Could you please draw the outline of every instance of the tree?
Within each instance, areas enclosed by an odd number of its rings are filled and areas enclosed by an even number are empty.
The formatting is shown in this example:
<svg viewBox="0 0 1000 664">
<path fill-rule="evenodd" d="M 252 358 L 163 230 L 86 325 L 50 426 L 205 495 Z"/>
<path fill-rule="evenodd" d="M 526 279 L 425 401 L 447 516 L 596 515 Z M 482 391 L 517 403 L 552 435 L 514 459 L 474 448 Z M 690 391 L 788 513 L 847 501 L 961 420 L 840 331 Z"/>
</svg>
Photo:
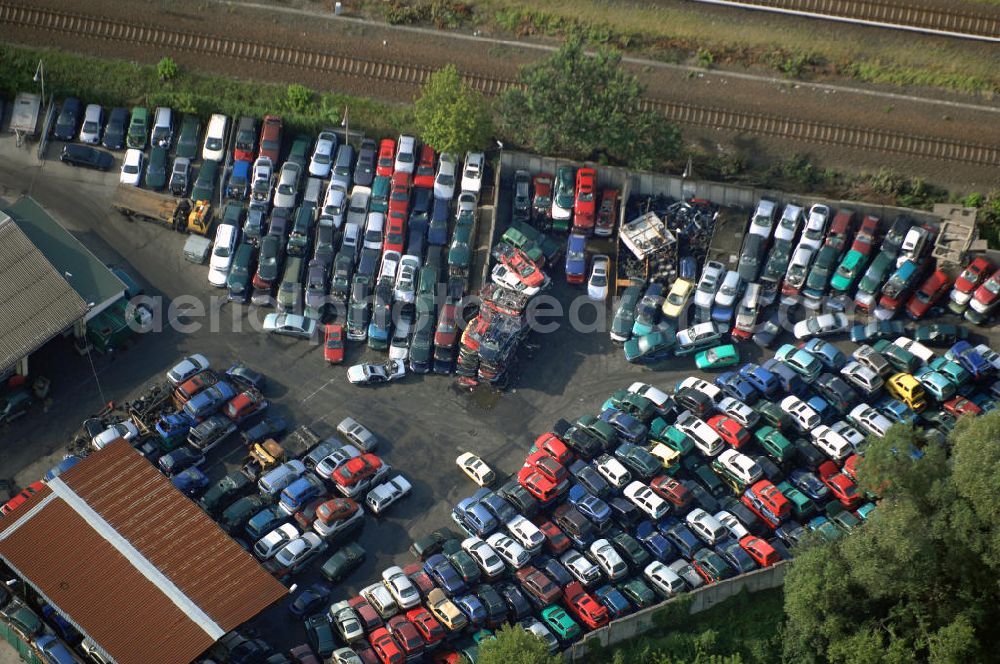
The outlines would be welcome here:
<svg viewBox="0 0 1000 664">
<path fill-rule="evenodd" d="M 540 638 L 518 625 L 508 625 L 501 627 L 496 633 L 496 639 L 487 640 L 482 642 L 479 647 L 479 653 L 478 664 L 563 664 L 563 659 L 558 655 L 550 654 L 546 645 Z"/>
<path fill-rule="evenodd" d="M 168 81 L 174 78 L 178 73 L 179 69 L 176 63 L 169 57 L 163 57 L 156 65 L 157 74 L 161 81 Z"/>
<path fill-rule="evenodd" d="M 493 133 L 492 119 L 489 106 L 482 96 L 463 81 L 454 65 L 448 65 L 431 75 L 423 87 L 414 107 L 415 122 L 422 139 L 437 151 L 460 155 L 468 151 L 483 148 L 488 142 Z"/>
<path fill-rule="evenodd" d="M 500 126 L 507 135 L 541 153 L 555 153 L 577 159 L 614 160 L 642 168 L 654 168 L 677 155 L 681 146 L 679 131 L 657 114 L 640 110 L 640 101 L 644 88 L 637 78 L 624 70 L 619 53 L 603 48 L 591 56 L 585 53 L 580 37 L 571 37 L 551 57 L 522 69 L 520 79 L 523 87 L 511 89 L 502 97 L 499 109 Z"/>
<path fill-rule="evenodd" d="M 305 112 L 312 100 L 312 91 L 303 85 L 299 84 L 288 84 L 286 91 L 286 95 L 285 104 L 288 109 L 293 112 L 301 113 Z"/>
<path fill-rule="evenodd" d="M 898 663 L 921 661 L 944 664 L 990 660 L 1000 643 L 995 626 L 1000 617 L 1000 532 L 996 527 L 1000 514 L 997 480 L 1000 475 L 1000 411 L 975 418 L 962 418 L 946 442 L 911 427 L 894 427 L 886 437 L 873 439 L 859 467 L 861 489 L 878 489 L 881 498 L 872 517 L 851 535 L 828 544 L 808 543 L 799 551 L 785 581 L 785 660 L 797 662 Z"/>
</svg>

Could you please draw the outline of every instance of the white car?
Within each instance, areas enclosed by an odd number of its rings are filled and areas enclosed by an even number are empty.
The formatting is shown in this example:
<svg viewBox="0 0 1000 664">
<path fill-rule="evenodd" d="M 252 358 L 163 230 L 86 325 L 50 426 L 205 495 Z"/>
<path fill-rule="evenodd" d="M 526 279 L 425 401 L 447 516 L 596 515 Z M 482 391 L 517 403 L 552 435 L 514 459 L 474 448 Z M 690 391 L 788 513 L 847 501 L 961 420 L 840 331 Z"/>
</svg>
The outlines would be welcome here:
<svg viewBox="0 0 1000 664">
<path fill-rule="evenodd" d="M 582 584 L 586 587 L 592 586 L 601 580 L 602 577 L 600 568 L 576 550 L 571 548 L 561 555 L 559 560 L 566 569 Z"/>
<path fill-rule="evenodd" d="M 489 536 L 486 541 L 489 545 L 504 561 L 508 565 L 513 569 L 519 569 L 528 563 L 530 556 L 523 546 L 514 539 L 503 533 L 498 532 Z"/>
<path fill-rule="evenodd" d="M 220 224 L 216 232 L 214 247 L 210 258 L 208 276 L 208 280 L 211 285 L 219 288 L 225 287 L 232 260 L 236 247 L 239 235 L 239 228 L 231 224 Z"/>
<path fill-rule="evenodd" d="M 359 594 L 367 600 L 383 619 L 387 619 L 398 613 L 398 607 L 392 595 L 383 583 L 375 583 L 363 588 Z"/>
<path fill-rule="evenodd" d="M 376 249 L 381 251 L 383 246 L 384 238 L 383 234 L 385 218 L 385 214 L 378 212 L 369 212 L 364 227 L 363 247 L 366 249 Z"/>
<path fill-rule="evenodd" d="M 273 192 L 274 179 L 275 175 L 272 160 L 268 157 L 259 157 L 254 161 L 252 183 L 252 197 L 254 201 L 260 202 L 269 203 Z"/>
<path fill-rule="evenodd" d="M 558 640 L 546 626 L 538 620 L 529 616 L 521 623 L 525 630 L 533 634 L 545 644 L 551 654 L 555 653 L 561 648 Z"/>
<path fill-rule="evenodd" d="M 414 136 L 400 135 L 397 144 L 394 166 L 394 172 L 400 172 L 407 173 L 412 175 L 415 169 L 416 155 L 416 140 Z"/>
<path fill-rule="evenodd" d="M 796 249 L 807 248 L 814 252 L 820 249 L 825 236 L 827 224 L 830 218 L 831 210 L 826 205 L 816 204 L 809 209 L 804 230 Z"/>
<path fill-rule="evenodd" d="M 210 119 L 205 136 L 202 153 L 202 159 L 220 162 L 225 161 L 225 149 L 226 137 L 228 130 L 229 118 L 222 114 L 213 114 Z"/>
<path fill-rule="evenodd" d="M 464 452 L 456 458 L 456 464 L 468 477 L 481 487 L 486 487 L 491 485 L 496 479 L 496 474 L 481 458 L 470 452 Z"/>
<path fill-rule="evenodd" d="M 268 533 L 254 544 L 254 554 L 262 561 L 266 561 L 272 557 L 289 542 L 299 537 L 300 533 L 297 527 L 294 524 L 286 523 L 278 527 Z"/>
<path fill-rule="evenodd" d="M 754 459 L 733 449 L 725 449 L 716 459 L 714 463 L 718 464 L 722 471 L 743 485 L 750 485 L 763 477 L 763 471 Z"/>
<path fill-rule="evenodd" d="M 290 541 L 274 555 L 273 562 L 282 569 L 294 570 L 314 555 L 326 548 L 326 544 L 315 532 L 306 532 L 300 536 Z"/>
<path fill-rule="evenodd" d="M 420 603 L 420 594 L 416 587 L 399 566 L 391 566 L 382 572 L 382 579 L 383 583 L 399 607 L 403 609 L 409 609 L 414 607 Z"/>
<path fill-rule="evenodd" d="M 714 304 L 722 308 L 733 308 L 740 293 L 741 279 L 737 271 L 729 270 L 726 274 L 719 289 L 714 298 Z"/>
<path fill-rule="evenodd" d="M 705 265 L 693 297 L 693 301 L 696 307 L 703 309 L 710 309 L 721 281 L 721 279 L 726 270 L 724 265 L 716 261 L 709 261 Z"/>
<path fill-rule="evenodd" d="M 867 404 L 859 404 L 852 409 L 848 415 L 848 419 L 869 434 L 881 437 L 885 436 L 892 424 L 889 419 Z"/>
<path fill-rule="evenodd" d="M 802 220 L 803 209 L 796 205 L 792 204 L 788 204 L 784 207 L 782 215 L 774 231 L 774 236 L 775 240 L 784 240 L 790 242 L 794 239 L 798 231 L 798 227 Z"/>
<path fill-rule="evenodd" d="M 773 231 L 776 208 L 776 202 L 766 199 L 761 199 L 758 204 L 752 217 L 749 229 L 749 233 L 759 235 L 766 239 L 770 237 Z"/>
<path fill-rule="evenodd" d="M 725 413 L 734 419 L 742 426 L 749 429 L 753 429 L 759 421 L 760 415 L 752 408 L 741 401 L 731 396 L 727 396 L 720 400 L 718 404 L 719 411 Z"/>
<path fill-rule="evenodd" d="M 785 283 L 792 288 L 799 289 L 803 286 L 808 275 L 810 265 L 815 251 L 810 247 L 804 247 L 800 246 L 795 251 L 792 256 L 788 267 L 785 273 Z"/>
<path fill-rule="evenodd" d="M 124 155 L 120 176 L 120 183 L 125 185 L 138 186 L 141 180 L 141 176 L 144 163 L 144 156 L 142 151 L 137 149 L 128 149 Z"/>
<path fill-rule="evenodd" d="M 750 534 L 748 530 L 732 513 L 722 510 L 714 514 L 714 518 L 724 525 L 727 529 L 732 537 L 737 541 L 746 535 Z"/>
<path fill-rule="evenodd" d="M 721 388 L 702 379 L 693 376 L 689 376 L 678 383 L 675 392 L 687 388 L 695 390 L 701 393 L 710 399 L 713 403 L 717 403 L 723 395 Z"/>
<path fill-rule="evenodd" d="M 715 430 L 705 422 L 690 412 L 685 410 L 675 421 L 675 425 L 678 430 L 692 438 L 696 446 L 703 454 L 712 457 L 720 453 L 724 447 L 723 440 Z"/>
<path fill-rule="evenodd" d="M 929 364 L 937 355 L 929 348 L 923 344 L 905 336 L 901 336 L 893 341 L 893 345 L 908 351 L 922 361 L 923 364 Z"/>
<path fill-rule="evenodd" d="M 316 320 L 296 314 L 274 312 L 266 315 L 262 326 L 262 332 L 285 335 L 305 339 L 310 339 L 315 335 L 317 327 Z"/>
<path fill-rule="evenodd" d="M 79 135 L 79 139 L 81 142 L 95 145 L 99 143 L 103 124 L 103 108 L 98 104 L 88 104 L 84 112 L 83 123 Z"/>
<path fill-rule="evenodd" d="M 846 457 L 855 452 L 855 450 L 845 437 L 834 431 L 831 427 L 824 425 L 816 428 L 810 432 L 812 439 L 813 445 L 833 460 L 839 463 L 843 461 Z"/>
<path fill-rule="evenodd" d="M 540 551 L 545 541 L 545 536 L 536 525 L 521 515 L 518 515 L 504 525 L 513 538 L 519 542 L 529 555 L 535 555 Z"/>
<path fill-rule="evenodd" d="M 419 258 L 411 254 L 407 254 L 400 258 L 396 279 L 394 291 L 394 296 L 397 301 L 406 302 L 413 302 L 415 298 L 415 292 L 419 271 L 421 267 L 421 262 Z"/>
<path fill-rule="evenodd" d="M 669 511 L 669 505 L 646 485 L 639 481 L 632 481 L 623 491 L 624 496 L 645 513 L 655 520 L 662 518 Z"/>
<path fill-rule="evenodd" d="M 360 364 L 352 366 L 347 370 L 347 378 L 350 383 L 363 385 L 389 382 L 404 377 L 406 370 L 404 363 L 391 359 L 383 364 Z"/>
<path fill-rule="evenodd" d="M 678 348 L 683 349 L 690 347 L 696 343 L 710 336 L 718 336 L 723 332 L 718 325 L 713 321 L 706 321 L 681 330 L 676 333 L 676 341 Z"/>
<path fill-rule="evenodd" d="M 337 140 L 337 136 L 333 132 L 327 131 L 323 131 L 319 133 L 309 164 L 308 171 L 310 176 L 322 178 L 324 179 L 329 177 L 332 165 L 334 152 L 336 148 Z"/>
<path fill-rule="evenodd" d="M 659 411 L 663 413 L 672 406 L 670 396 L 662 390 L 646 383 L 636 381 L 627 388 L 629 393 L 640 395 L 652 401 Z"/>
<path fill-rule="evenodd" d="M 871 369 L 863 365 L 856 361 L 851 361 L 844 366 L 840 371 L 841 376 L 850 383 L 860 388 L 867 396 L 871 396 L 884 386 L 884 381 L 882 377 Z"/>
<path fill-rule="evenodd" d="M 339 183 L 331 183 L 327 190 L 324 200 L 321 214 L 332 219 L 335 227 L 338 231 L 344 223 L 348 198 L 347 193 Z"/>
<path fill-rule="evenodd" d="M 342 600 L 332 604 L 329 609 L 329 614 L 330 620 L 336 630 L 342 639 L 348 644 L 364 638 L 365 633 L 357 614 L 350 606 L 347 600 Z"/>
<path fill-rule="evenodd" d="M 399 252 L 390 250 L 383 253 L 380 271 L 379 270 L 378 283 L 385 283 L 391 286 L 395 286 L 401 256 Z"/>
<path fill-rule="evenodd" d="M 475 193 L 477 197 L 481 190 L 485 164 L 485 157 L 484 153 L 478 152 L 470 152 L 466 154 L 465 164 L 461 181 L 461 190 Z"/>
<path fill-rule="evenodd" d="M 646 566 L 644 570 L 644 575 L 654 590 L 664 597 L 672 597 L 687 590 L 687 585 L 683 579 L 673 570 L 665 564 L 659 561 L 653 561 Z"/>
<path fill-rule="evenodd" d="M 610 484 L 617 489 L 621 489 L 628 485 L 632 480 L 631 473 L 619 460 L 608 454 L 603 454 L 595 460 L 595 467 L 599 474 Z"/>
<path fill-rule="evenodd" d="M 92 446 L 97 450 L 103 449 L 108 444 L 119 438 L 129 442 L 138 438 L 140 433 L 136 425 L 130 421 L 124 421 L 112 425 L 100 433 L 92 439 Z"/>
<path fill-rule="evenodd" d="M 849 326 L 849 319 L 844 314 L 837 312 L 810 317 L 795 324 L 793 330 L 794 337 L 800 340 L 815 337 L 822 337 L 845 332 Z"/>
<path fill-rule="evenodd" d="M 485 541 L 478 537 L 473 536 L 465 539 L 461 542 L 462 549 L 467 552 L 488 577 L 495 578 L 503 574 L 505 570 L 505 566 L 504 561 L 500 558 L 495 550 Z"/>
<path fill-rule="evenodd" d="M 685 523 L 693 533 L 697 536 L 709 546 L 714 546 L 729 534 L 725 526 L 702 508 L 693 508 L 685 517 Z"/>
<path fill-rule="evenodd" d="M 597 564 L 608 578 L 612 581 L 616 581 L 625 577 L 628 573 L 628 566 L 622 557 L 607 539 L 602 538 L 597 540 L 592 543 L 589 550 L 592 557 Z"/>
<path fill-rule="evenodd" d="M 821 419 L 814 409 L 797 397 L 793 395 L 788 395 L 780 403 L 781 409 L 785 412 L 791 415 L 798 427 L 804 432 L 808 432 L 821 424 Z"/>
<path fill-rule="evenodd" d="M 173 386 L 177 386 L 196 374 L 209 368 L 210 364 L 208 359 L 203 354 L 195 354 L 184 358 L 170 370 L 166 374 L 167 379 Z"/>
<path fill-rule="evenodd" d="M 413 486 L 400 474 L 370 489 L 364 501 L 375 515 L 381 514 L 393 504 L 408 495 Z"/>
<path fill-rule="evenodd" d="M 610 259 L 609 255 L 599 254 L 592 258 L 591 274 L 588 280 L 588 298 L 594 301 L 603 301 L 608 297 L 609 281 Z"/>
<path fill-rule="evenodd" d="M 866 444 L 866 440 L 865 435 L 845 420 L 840 420 L 830 425 L 831 430 L 845 438 L 850 445 L 856 450 L 863 450 Z"/>
<path fill-rule="evenodd" d="M 455 216 L 456 220 L 474 213 L 478 204 L 478 194 L 473 192 L 464 191 L 459 194 L 457 201 Z"/>
<path fill-rule="evenodd" d="M 434 198 L 440 200 L 450 200 L 454 198 L 455 193 L 456 171 L 457 168 L 454 157 L 448 153 L 442 153 L 440 156 L 436 175 L 434 180 L 433 193 Z"/>
<path fill-rule="evenodd" d="M 313 470 L 317 477 L 323 480 L 332 480 L 332 476 L 334 471 L 349 460 L 361 455 L 361 451 L 355 446 L 350 444 L 346 444 L 331 453 L 319 461 Z"/>
<path fill-rule="evenodd" d="M 295 162 L 287 161 L 281 167 L 278 177 L 278 183 L 274 195 L 274 207 L 280 207 L 291 208 L 295 207 L 298 191 L 301 172 L 301 166 Z"/>
</svg>

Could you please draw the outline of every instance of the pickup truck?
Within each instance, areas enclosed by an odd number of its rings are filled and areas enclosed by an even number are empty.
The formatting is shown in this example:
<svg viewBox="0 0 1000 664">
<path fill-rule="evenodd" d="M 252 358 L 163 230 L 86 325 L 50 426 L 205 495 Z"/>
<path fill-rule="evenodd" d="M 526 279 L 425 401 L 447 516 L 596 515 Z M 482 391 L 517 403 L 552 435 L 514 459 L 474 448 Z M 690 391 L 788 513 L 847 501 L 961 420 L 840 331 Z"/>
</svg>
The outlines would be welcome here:
<svg viewBox="0 0 1000 664">
<path fill-rule="evenodd" d="M 302 425 L 295 430 L 280 444 L 271 438 L 252 444 L 242 467 L 243 473 L 255 481 L 267 471 L 283 463 L 287 460 L 300 458 L 320 442 L 320 437 L 307 426 Z"/>
</svg>

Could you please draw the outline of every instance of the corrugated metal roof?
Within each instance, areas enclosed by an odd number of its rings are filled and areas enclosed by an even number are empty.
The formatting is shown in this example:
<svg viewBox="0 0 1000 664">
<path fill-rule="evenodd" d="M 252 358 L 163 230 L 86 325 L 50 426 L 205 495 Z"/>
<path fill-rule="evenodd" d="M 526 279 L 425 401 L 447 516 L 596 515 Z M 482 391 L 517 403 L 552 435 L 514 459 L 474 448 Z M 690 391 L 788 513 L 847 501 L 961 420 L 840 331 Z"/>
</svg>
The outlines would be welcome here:
<svg viewBox="0 0 1000 664">
<path fill-rule="evenodd" d="M 25 356 L 29 354 L 84 316 L 87 311 L 86 303 L 48 261 L 42 253 L 10 218 L 0 212 L 0 373 L 4 372 Z"/>
<path fill-rule="evenodd" d="M 210 646 L 215 640 L 139 566 L 127 558 L 137 552 L 224 631 L 232 630 L 287 593 L 286 588 L 264 571 L 258 563 L 127 443 L 119 439 L 60 476 L 67 490 L 86 503 L 87 509 L 76 509 L 46 487 L 0 523 L 0 555 L 63 611 L 120 664 L 159 662 L 189 662 Z M 129 544 L 127 551 L 98 532 L 105 522 Z M 89 509 L 96 513 L 99 525 L 87 521 Z"/>
</svg>

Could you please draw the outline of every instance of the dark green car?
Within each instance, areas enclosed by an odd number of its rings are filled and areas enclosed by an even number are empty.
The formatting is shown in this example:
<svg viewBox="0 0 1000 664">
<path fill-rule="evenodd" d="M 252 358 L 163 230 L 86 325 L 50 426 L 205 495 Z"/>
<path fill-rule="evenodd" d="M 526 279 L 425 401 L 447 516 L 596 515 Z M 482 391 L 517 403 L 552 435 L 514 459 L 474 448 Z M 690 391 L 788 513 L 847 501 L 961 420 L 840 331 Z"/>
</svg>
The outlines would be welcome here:
<svg viewBox="0 0 1000 664">
<path fill-rule="evenodd" d="M 332 625 L 326 612 L 310 616 L 304 620 L 304 625 L 308 641 L 314 652 L 322 658 L 329 656 L 337 648 Z"/>
<path fill-rule="evenodd" d="M 800 520 L 807 519 L 813 516 L 818 511 L 817 504 L 787 481 L 783 481 L 775 486 L 790 502 L 792 506 L 792 513 L 795 519 Z"/>
<path fill-rule="evenodd" d="M 198 153 L 201 121 L 197 116 L 190 114 L 184 114 L 182 118 L 181 127 L 177 141 L 175 153 L 177 157 L 181 157 L 193 160 L 198 157 Z"/>
<path fill-rule="evenodd" d="M 922 361 L 909 351 L 893 343 L 886 339 L 880 339 L 873 344 L 872 348 L 877 352 L 884 356 L 897 372 L 911 373 L 921 366 Z"/>
<path fill-rule="evenodd" d="M 617 586 L 618 590 L 636 607 L 640 609 L 649 607 L 658 602 L 658 598 L 651 588 L 642 580 L 638 578 L 634 578 Z"/>
<path fill-rule="evenodd" d="M 775 428 L 786 430 L 790 430 L 792 426 L 792 419 L 790 415 L 781 408 L 778 404 L 763 399 L 752 405 L 752 408 L 760 415 L 763 422 Z"/>
<path fill-rule="evenodd" d="M 586 430 L 592 437 L 596 438 L 604 450 L 609 450 L 615 447 L 617 443 L 617 433 L 613 426 L 602 420 L 592 415 L 584 415 L 577 419 L 576 424 L 578 428 Z"/>
<path fill-rule="evenodd" d="M 550 605 L 541 612 L 541 616 L 544 622 L 561 641 L 571 641 L 580 636 L 581 632 L 579 625 L 570 617 L 562 607 L 555 605 Z"/>
<path fill-rule="evenodd" d="M 658 414 L 658 410 L 655 404 L 649 399 L 639 394 L 632 393 L 627 390 L 623 389 L 615 392 L 603 405 L 602 410 L 613 408 L 629 414 L 648 425 Z"/>
<path fill-rule="evenodd" d="M 143 107 L 135 107 L 132 109 L 130 122 L 127 133 L 126 140 L 127 147 L 141 150 L 145 149 L 149 132 L 149 110 Z"/>
<path fill-rule="evenodd" d="M 610 334 L 612 341 L 626 342 L 630 337 L 636 314 L 636 308 L 643 293 L 642 286 L 634 285 L 626 288 L 622 295 L 613 319 Z"/>
<path fill-rule="evenodd" d="M 294 140 L 288 156 L 287 161 L 298 164 L 304 170 L 308 164 L 311 145 L 311 139 L 303 135 L 297 135 Z"/>
<path fill-rule="evenodd" d="M 233 532 L 243 527 L 252 516 L 271 503 L 270 498 L 258 494 L 245 497 L 238 500 L 225 509 L 220 520 L 220 525 L 229 532 Z"/>
<path fill-rule="evenodd" d="M 39 635 L 43 632 L 45 625 L 35 613 L 19 598 L 14 598 L 0 613 L 4 618 L 21 632 L 30 638 Z"/>
<path fill-rule="evenodd" d="M 369 212 L 387 213 L 391 184 L 391 179 L 387 176 L 377 176 L 373 183 L 369 205 Z"/>
<path fill-rule="evenodd" d="M 212 512 L 229 499 L 237 495 L 252 484 L 252 480 L 241 471 L 233 471 L 215 483 L 199 500 L 200 505 L 206 512 Z"/>
<path fill-rule="evenodd" d="M 366 555 L 365 551 L 358 543 L 352 542 L 342 547 L 324 563 L 320 569 L 321 574 L 330 582 L 338 582 L 348 575 L 362 563 Z"/>
<path fill-rule="evenodd" d="M 204 160 L 200 168 L 191 193 L 191 200 L 196 201 L 214 201 L 215 189 L 218 177 L 219 162 L 212 160 Z"/>
<path fill-rule="evenodd" d="M 703 548 L 695 553 L 692 562 L 701 573 L 708 576 L 711 580 L 717 582 L 735 576 L 735 572 L 731 566 L 720 556 L 713 551 Z"/>
<path fill-rule="evenodd" d="M 255 247 L 243 241 L 237 249 L 231 264 L 230 271 L 227 277 L 226 285 L 229 291 L 228 300 L 244 302 L 249 293 L 251 278 L 253 271 L 253 260 L 255 253 Z"/>
<path fill-rule="evenodd" d="M 692 438 L 661 418 L 655 418 L 650 426 L 649 436 L 652 441 L 662 443 L 681 454 L 686 454 L 694 448 L 694 442 Z"/>
<path fill-rule="evenodd" d="M 790 459 L 795 453 L 793 445 L 785 436 L 772 425 L 767 425 L 757 429 L 754 434 L 758 442 L 768 455 L 780 463 L 782 463 Z"/>
<path fill-rule="evenodd" d="M 468 585 L 477 582 L 480 578 L 481 574 L 481 570 L 471 556 L 459 547 L 459 548 L 448 553 L 448 559 L 452 563 L 463 579 Z"/>
<path fill-rule="evenodd" d="M 151 149 L 145 176 L 145 183 L 147 188 L 158 191 L 165 188 L 167 180 L 167 150 L 158 146 Z"/>
<path fill-rule="evenodd" d="M 893 256 L 886 252 L 881 252 L 868 267 L 861 279 L 857 290 L 873 296 L 887 278 L 893 266 Z"/>
<path fill-rule="evenodd" d="M 839 257 L 839 248 L 829 245 L 824 245 L 820 250 L 811 268 L 802 292 L 807 296 L 813 298 L 819 298 L 826 292 L 835 263 Z"/>
<path fill-rule="evenodd" d="M 612 538 L 611 542 L 614 547 L 630 567 L 635 570 L 643 570 L 651 559 L 651 555 L 637 540 L 627 533 L 620 533 Z"/>
<path fill-rule="evenodd" d="M 301 305 L 304 258 L 296 256 L 287 260 L 284 271 L 278 290 L 276 299 L 279 310 L 289 312 L 297 310 Z"/>
</svg>

